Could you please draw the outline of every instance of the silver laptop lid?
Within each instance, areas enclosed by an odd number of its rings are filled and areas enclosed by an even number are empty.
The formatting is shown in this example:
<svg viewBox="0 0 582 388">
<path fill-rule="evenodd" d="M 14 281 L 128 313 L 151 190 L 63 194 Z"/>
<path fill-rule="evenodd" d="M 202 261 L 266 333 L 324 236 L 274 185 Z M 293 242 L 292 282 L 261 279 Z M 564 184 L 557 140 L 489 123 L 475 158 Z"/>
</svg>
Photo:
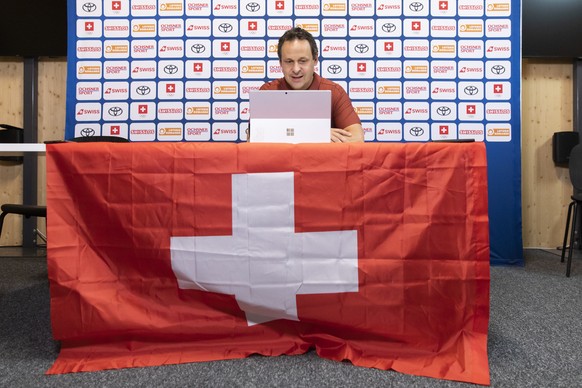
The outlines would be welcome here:
<svg viewBox="0 0 582 388">
<path fill-rule="evenodd" d="M 250 116 L 251 120 L 255 118 L 295 118 L 300 119 L 323 118 L 327 118 L 331 119 L 331 91 L 327 90 L 285 90 L 263 91 L 254 90 L 249 93 L 249 100 Z"/>
<path fill-rule="evenodd" d="M 330 142 L 331 114 L 331 91 L 327 90 L 278 90 L 276 91 L 252 91 L 249 95 L 250 123 L 250 141 L 255 142 L 311 143 Z"/>
</svg>

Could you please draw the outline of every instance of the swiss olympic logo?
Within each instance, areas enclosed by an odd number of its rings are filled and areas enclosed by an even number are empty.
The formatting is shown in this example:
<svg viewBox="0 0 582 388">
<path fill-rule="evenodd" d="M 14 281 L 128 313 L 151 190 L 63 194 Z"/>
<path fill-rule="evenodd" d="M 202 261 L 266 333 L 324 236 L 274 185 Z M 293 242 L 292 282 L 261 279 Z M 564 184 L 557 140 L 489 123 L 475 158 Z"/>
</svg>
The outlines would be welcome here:
<svg viewBox="0 0 582 388">
<path fill-rule="evenodd" d="M 120 116 L 123 112 L 123 110 L 122 108 L 117 106 L 114 106 L 108 109 L 109 116 L 110 115 L 114 117 Z"/>
<path fill-rule="evenodd" d="M 411 127 L 409 130 L 410 135 L 414 136 L 415 137 L 419 137 L 423 135 L 424 133 L 424 129 L 421 127 Z"/>
<path fill-rule="evenodd" d="M 85 3 L 82 6 L 83 11 L 90 13 L 95 12 L 97 8 L 96 4 L 89 2 Z"/>
<path fill-rule="evenodd" d="M 218 26 L 218 30 L 223 33 L 228 33 L 232 31 L 233 30 L 233 26 L 229 23 L 222 23 Z"/>
<path fill-rule="evenodd" d="M 419 12 L 423 10 L 424 6 L 422 3 L 418 2 L 413 2 L 409 5 L 409 9 L 414 12 Z"/>
<path fill-rule="evenodd" d="M 205 52 L 206 48 L 203 44 L 197 43 L 196 43 L 191 46 L 191 51 L 197 54 L 199 54 Z"/>
<path fill-rule="evenodd" d="M 369 51 L 369 46 L 365 44 L 361 43 L 354 46 L 354 50 L 356 53 L 363 54 Z"/>
<path fill-rule="evenodd" d="M 151 92 L 151 88 L 145 85 L 141 85 L 137 87 L 136 88 L 136 93 L 143 96 L 147 95 Z"/>
<path fill-rule="evenodd" d="M 80 131 L 80 135 L 83 137 L 91 137 L 95 135 L 95 131 L 93 128 L 87 127 L 86 128 L 82 128 Z"/>
<path fill-rule="evenodd" d="M 254 2 L 251 2 L 247 4 L 245 8 L 250 12 L 255 12 L 259 11 L 261 7 L 260 6 L 258 3 Z"/>
<path fill-rule="evenodd" d="M 342 68 L 341 66 L 336 64 L 332 64 L 327 67 L 328 72 L 331 74 L 338 74 L 342 72 Z"/>
<path fill-rule="evenodd" d="M 395 24 L 391 23 L 384 23 L 381 27 L 382 31 L 383 31 L 386 33 L 391 33 L 395 31 L 396 31 L 397 28 Z"/>
<path fill-rule="evenodd" d="M 175 74 L 178 72 L 178 68 L 177 66 L 172 64 L 167 64 L 163 69 L 163 70 L 165 73 L 170 75 Z"/>
</svg>

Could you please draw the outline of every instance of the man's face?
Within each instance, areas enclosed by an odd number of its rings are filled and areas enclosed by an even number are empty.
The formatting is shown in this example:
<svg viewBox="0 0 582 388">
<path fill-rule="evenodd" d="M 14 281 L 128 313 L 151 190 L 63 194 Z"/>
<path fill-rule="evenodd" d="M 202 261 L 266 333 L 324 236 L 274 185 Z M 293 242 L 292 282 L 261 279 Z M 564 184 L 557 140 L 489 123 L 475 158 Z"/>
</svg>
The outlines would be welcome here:
<svg viewBox="0 0 582 388">
<path fill-rule="evenodd" d="M 281 51 L 281 57 L 280 62 L 285 79 L 289 86 L 294 90 L 304 90 L 308 89 L 312 82 L 317 59 L 312 57 L 309 41 L 303 40 L 284 41 Z"/>
</svg>

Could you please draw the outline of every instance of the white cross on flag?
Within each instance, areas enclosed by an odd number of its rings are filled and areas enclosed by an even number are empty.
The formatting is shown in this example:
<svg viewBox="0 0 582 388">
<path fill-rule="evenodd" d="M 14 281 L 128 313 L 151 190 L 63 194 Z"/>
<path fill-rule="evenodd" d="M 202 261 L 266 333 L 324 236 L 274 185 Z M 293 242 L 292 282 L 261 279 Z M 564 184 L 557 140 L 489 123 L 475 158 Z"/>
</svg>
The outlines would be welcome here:
<svg viewBox="0 0 582 388">
<path fill-rule="evenodd" d="M 295 233 L 293 173 L 233 174 L 232 204 L 233 236 L 171 237 L 172 265 L 180 287 L 235 295 L 239 305 L 245 313 L 249 325 L 282 318 L 298 320 L 295 297 L 300 294 L 312 294 L 354 292 L 358 290 L 357 231 L 340 231 Z"/>
<path fill-rule="evenodd" d="M 258 353 L 264 355 L 301 354 L 314 347 L 320 356 L 361 366 L 488 385 L 487 343 L 489 294 L 489 265 L 486 152 L 483 143 L 340 144 L 283 145 L 279 144 L 159 143 L 68 143 L 47 145 L 47 227 L 50 240 L 48 255 L 53 335 L 62 344 L 59 356 L 48 374 L 238 358 Z"/>
</svg>

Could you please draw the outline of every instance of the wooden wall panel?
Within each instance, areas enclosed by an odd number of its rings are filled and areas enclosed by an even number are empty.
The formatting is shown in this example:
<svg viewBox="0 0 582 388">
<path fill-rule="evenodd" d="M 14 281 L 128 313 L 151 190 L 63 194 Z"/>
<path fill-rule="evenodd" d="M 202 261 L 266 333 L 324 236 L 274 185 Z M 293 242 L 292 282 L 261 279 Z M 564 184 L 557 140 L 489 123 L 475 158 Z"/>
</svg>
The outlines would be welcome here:
<svg viewBox="0 0 582 388">
<path fill-rule="evenodd" d="M 522 180 L 523 238 L 525 247 L 555 247 L 561 244 L 569 196 L 572 191 L 567 169 L 553 166 L 551 150 L 551 139 L 554 132 L 572 130 L 572 106 L 573 102 L 572 77 L 573 66 L 570 62 L 558 61 L 524 60 L 522 74 Z M 66 63 L 64 59 L 40 59 L 39 68 L 39 141 L 64 139 L 66 84 Z M 0 122 L 22 126 L 23 84 L 22 80 L 23 66 L 21 59 L 0 59 Z M 22 167 L 0 164 L 0 203 L 22 201 Z M 6 223 L 5 230 L 0 241 L 0 245 L 16 245 L 21 243 L 21 221 L 16 217 L 8 217 Z M 45 157 L 39 157 L 39 203 L 45 204 Z M 41 221 L 41 230 L 45 227 Z"/>
<path fill-rule="evenodd" d="M 2 58 L 0 61 L 0 123 L 22 127 L 23 121 L 22 117 L 23 107 L 23 73 L 24 69 L 23 62 L 17 58 Z M 10 162 L 4 162 L 0 161 L 0 204 L 7 203 L 22 203 L 22 164 L 17 164 Z M 0 245 L 16 245 L 21 244 L 22 238 L 22 220 L 18 217 L 12 217 L 8 216 L 5 221 L 0 241 Z"/>
<path fill-rule="evenodd" d="M 524 247 L 542 247 L 555 248 L 562 244 L 567 208 L 572 190 L 567 168 L 555 166 L 552 160 L 552 136 L 555 131 L 573 131 L 573 63 L 565 61 L 524 60 L 522 70 L 522 186 L 523 230 Z"/>
<path fill-rule="evenodd" d="M 39 63 L 38 88 L 38 118 L 39 142 L 43 142 L 49 140 L 63 140 L 65 129 L 66 87 L 67 65 L 66 58 L 59 59 L 42 59 Z M 46 204 L 46 157 L 43 155 L 38 157 L 38 186 L 37 199 L 39 204 Z M 44 220 L 39 220 L 38 225 L 39 230 L 46 234 L 46 224 Z"/>
</svg>

